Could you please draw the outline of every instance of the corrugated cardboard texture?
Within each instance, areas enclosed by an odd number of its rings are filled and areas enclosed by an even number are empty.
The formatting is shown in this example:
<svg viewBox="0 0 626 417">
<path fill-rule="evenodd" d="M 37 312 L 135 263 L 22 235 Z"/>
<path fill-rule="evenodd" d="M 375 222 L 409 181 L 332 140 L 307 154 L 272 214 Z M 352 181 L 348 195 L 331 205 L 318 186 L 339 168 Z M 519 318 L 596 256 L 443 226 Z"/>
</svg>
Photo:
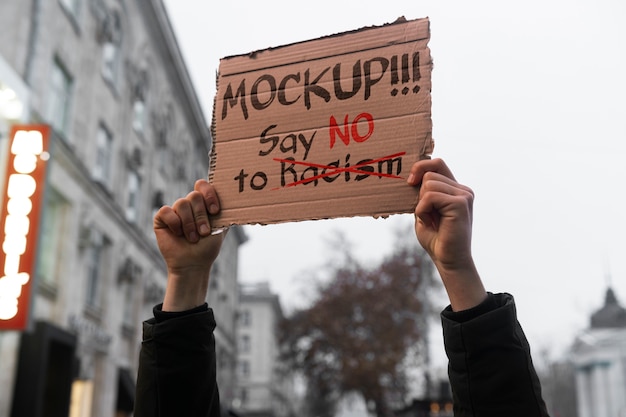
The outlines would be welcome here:
<svg viewBox="0 0 626 417">
<path fill-rule="evenodd" d="M 429 20 L 425 19 L 406 21 L 400 18 L 397 22 L 222 59 L 220 64 L 213 119 L 213 148 L 211 159 L 210 181 L 215 184 L 221 200 L 222 212 L 211 221 L 214 228 L 236 224 L 264 224 L 302 220 L 358 216 L 383 216 L 414 211 L 418 190 L 405 184 L 408 172 L 415 161 L 429 157 L 433 149 L 431 111 L 431 78 L 432 62 L 429 49 Z"/>
</svg>

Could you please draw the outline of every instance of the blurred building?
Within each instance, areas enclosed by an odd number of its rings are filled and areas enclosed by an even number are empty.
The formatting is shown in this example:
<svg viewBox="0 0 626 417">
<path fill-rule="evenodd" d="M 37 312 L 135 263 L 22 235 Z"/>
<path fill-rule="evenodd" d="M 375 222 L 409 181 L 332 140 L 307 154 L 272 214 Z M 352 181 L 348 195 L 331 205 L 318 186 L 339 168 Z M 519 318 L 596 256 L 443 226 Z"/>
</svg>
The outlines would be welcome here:
<svg viewBox="0 0 626 417">
<path fill-rule="evenodd" d="M 238 270 L 238 247 L 246 242 L 247 238 L 242 228 L 238 227 L 231 227 L 224 242 L 219 256 L 213 266 L 209 285 L 208 304 L 213 309 L 217 323 L 215 331 L 216 346 L 217 378 L 219 386 L 220 398 L 222 406 L 228 409 L 235 399 L 236 393 L 237 337 L 237 321 L 239 305 Z"/>
<path fill-rule="evenodd" d="M 30 300 L 30 327 L 21 331 L 0 331 L 0 416 L 19 417 L 61 415 L 76 417 L 127 416 L 132 410 L 142 320 L 151 316 L 152 306 L 162 300 L 167 275 L 152 233 L 152 216 L 160 206 L 188 193 L 197 178 L 206 178 L 211 135 L 161 0 L 27 0 L 0 2 L 0 160 L 4 168 L 8 133 L 14 124 L 43 123 L 52 126 L 45 198 L 40 226 L 34 285 Z M 218 369 L 222 398 L 227 403 L 232 400 L 235 364 L 235 318 L 238 296 L 236 284 L 238 246 L 246 240 L 241 230 L 232 228 L 215 267 L 210 301 L 219 323 L 215 339 L 220 356 Z M 4 184 L 6 179 L 2 168 L 0 182 Z"/>
<path fill-rule="evenodd" d="M 606 293 L 604 306 L 594 313 L 591 317 L 590 328 L 584 331 L 576 338 L 572 350 L 572 358 L 576 371 L 576 380 L 579 417 L 609 417 L 626 416 L 626 310 L 620 304 L 613 290 L 609 288 Z"/>
<path fill-rule="evenodd" d="M 237 394 L 234 407 L 238 414 L 244 417 L 284 417 L 297 415 L 295 409 L 297 402 L 294 375 L 280 362 L 277 326 L 284 317 L 278 296 L 272 293 L 268 283 L 240 285 L 238 328 L 238 357 Z"/>
</svg>

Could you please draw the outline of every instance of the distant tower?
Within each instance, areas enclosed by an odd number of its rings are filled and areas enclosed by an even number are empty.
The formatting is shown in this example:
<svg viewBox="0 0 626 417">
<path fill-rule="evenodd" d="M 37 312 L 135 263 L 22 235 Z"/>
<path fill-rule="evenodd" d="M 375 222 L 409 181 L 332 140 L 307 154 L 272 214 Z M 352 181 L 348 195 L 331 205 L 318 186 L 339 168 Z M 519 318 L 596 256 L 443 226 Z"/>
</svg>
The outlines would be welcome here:
<svg viewBox="0 0 626 417">
<path fill-rule="evenodd" d="M 613 289 L 609 287 L 606 292 L 604 306 L 594 313 L 592 314 L 590 324 L 592 329 L 609 328 L 626 328 L 626 309 L 621 306 L 618 301 Z"/>
<path fill-rule="evenodd" d="M 577 338 L 572 349 L 572 359 L 576 368 L 576 379 L 579 417 L 607 417 L 626 416 L 626 309 L 621 306 L 612 288 L 609 286 L 606 292 L 604 306 L 592 314 L 590 320 L 590 328 L 582 332 Z"/>
</svg>

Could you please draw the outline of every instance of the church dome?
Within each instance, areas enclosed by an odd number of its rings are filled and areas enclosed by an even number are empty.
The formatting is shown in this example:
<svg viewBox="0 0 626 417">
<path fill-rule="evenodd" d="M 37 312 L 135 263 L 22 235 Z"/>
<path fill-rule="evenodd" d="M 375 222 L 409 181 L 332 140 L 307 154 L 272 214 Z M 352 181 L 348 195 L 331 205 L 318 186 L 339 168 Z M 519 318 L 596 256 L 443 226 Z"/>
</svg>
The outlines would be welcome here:
<svg viewBox="0 0 626 417">
<path fill-rule="evenodd" d="M 613 290 L 609 287 L 607 290 L 605 297 L 605 302 L 604 306 L 591 315 L 591 328 L 626 328 L 626 309 L 621 306 Z"/>
</svg>

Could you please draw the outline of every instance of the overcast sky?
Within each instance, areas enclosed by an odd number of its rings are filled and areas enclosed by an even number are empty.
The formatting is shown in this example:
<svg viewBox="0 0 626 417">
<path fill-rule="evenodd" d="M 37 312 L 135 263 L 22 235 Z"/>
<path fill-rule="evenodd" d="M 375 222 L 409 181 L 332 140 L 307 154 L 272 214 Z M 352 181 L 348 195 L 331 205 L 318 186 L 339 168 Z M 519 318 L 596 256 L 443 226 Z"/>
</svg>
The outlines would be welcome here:
<svg viewBox="0 0 626 417">
<path fill-rule="evenodd" d="M 401 15 L 409 19 L 430 17 L 431 29 L 430 49 L 434 60 L 432 96 L 434 156 L 445 159 L 459 181 L 475 189 L 474 255 L 488 290 L 511 292 L 516 298 L 521 322 L 534 349 L 562 350 L 588 323 L 590 313 L 602 305 L 609 281 L 624 306 L 626 300 L 626 53 L 626 3 L 621 0 L 566 1 L 534 0 L 522 2 L 486 1 L 375 1 L 319 0 L 314 2 L 241 0 L 235 1 L 165 0 L 172 22 L 201 103 L 210 121 L 219 58 L 393 21 Z M 241 249 L 240 279 L 244 282 L 269 281 L 288 310 L 302 300 L 299 283 L 333 253 L 327 239 L 342 230 L 363 260 L 380 259 L 393 244 L 394 229 L 400 224 L 412 224 L 410 214 L 383 220 L 363 218 L 245 227 L 249 240 Z M 436 301 L 443 308 L 447 300 L 441 295 Z"/>
</svg>

